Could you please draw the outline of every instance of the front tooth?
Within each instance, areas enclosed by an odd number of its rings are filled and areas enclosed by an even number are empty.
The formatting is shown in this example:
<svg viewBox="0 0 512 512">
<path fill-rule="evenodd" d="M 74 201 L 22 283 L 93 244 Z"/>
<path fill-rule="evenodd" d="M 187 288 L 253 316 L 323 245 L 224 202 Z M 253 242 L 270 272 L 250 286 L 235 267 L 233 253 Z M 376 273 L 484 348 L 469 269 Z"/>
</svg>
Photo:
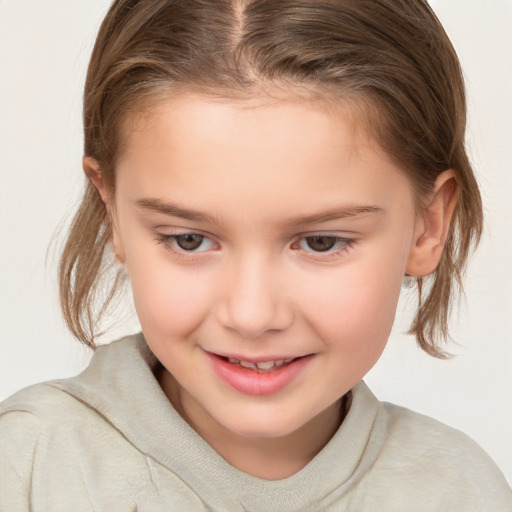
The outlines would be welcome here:
<svg viewBox="0 0 512 512">
<path fill-rule="evenodd" d="M 276 360 L 275 362 L 275 366 L 280 366 L 284 365 L 285 361 L 286 360 Z"/>
<path fill-rule="evenodd" d="M 268 370 L 274 367 L 275 362 L 273 361 L 269 361 L 267 362 L 260 362 L 256 363 L 257 368 L 263 370 Z"/>
<path fill-rule="evenodd" d="M 243 367 L 253 369 L 256 367 L 256 364 L 251 362 L 244 361 L 240 361 L 239 364 Z"/>
</svg>

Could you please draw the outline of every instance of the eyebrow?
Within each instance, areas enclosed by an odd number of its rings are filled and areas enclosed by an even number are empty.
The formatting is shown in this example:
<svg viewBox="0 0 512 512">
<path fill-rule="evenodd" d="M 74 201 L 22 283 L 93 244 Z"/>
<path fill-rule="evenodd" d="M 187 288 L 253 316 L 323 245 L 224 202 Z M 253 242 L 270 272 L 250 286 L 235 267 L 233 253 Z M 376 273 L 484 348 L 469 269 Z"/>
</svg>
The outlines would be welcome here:
<svg viewBox="0 0 512 512">
<path fill-rule="evenodd" d="M 143 209 L 171 216 L 193 221 L 199 221 L 208 222 L 212 224 L 222 225 L 223 223 L 220 219 L 213 215 L 195 210 L 191 209 L 186 209 L 178 205 L 168 202 L 164 202 L 156 198 L 149 198 L 147 199 L 140 199 L 136 201 L 136 204 Z"/>
<path fill-rule="evenodd" d="M 287 227 L 319 223 L 345 218 L 356 217 L 368 214 L 380 214 L 384 213 L 384 209 L 378 206 L 369 204 L 371 205 L 348 205 L 333 208 L 316 213 L 301 216 L 286 220 L 282 224 Z M 211 214 L 192 209 L 187 209 L 173 203 L 163 201 L 157 198 L 137 199 L 136 204 L 143 209 L 171 216 L 193 221 L 201 221 L 219 225 L 225 224 L 219 218 Z"/>
<path fill-rule="evenodd" d="M 341 207 L 329 209 L 322 212 L 296 217 L 285 222 L 286 226 L 293 226 L 320 223 L 340 219 L 361 216 L 367 214 L 380 214 L 384 213 L 384 209 L 375 205 L 349 205 Z"/>
</svg>

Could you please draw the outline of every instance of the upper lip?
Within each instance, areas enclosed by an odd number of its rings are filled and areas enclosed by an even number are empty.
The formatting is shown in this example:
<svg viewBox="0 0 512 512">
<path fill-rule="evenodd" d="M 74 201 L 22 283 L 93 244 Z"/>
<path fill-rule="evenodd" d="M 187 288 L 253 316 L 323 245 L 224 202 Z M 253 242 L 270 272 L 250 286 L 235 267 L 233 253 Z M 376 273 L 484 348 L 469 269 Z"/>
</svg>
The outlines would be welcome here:
<svg viewBox="0 0 512 512">
<path fill-rule="evenodd" d="M 287 360 L 291 360 L 306 356 L 312 354 L 296 355 L 276 355 L 254 356 L 245 356 L 241 354 L 235 353 L 228 353 L 207 351 L 206 352 L 214 356 L 229 359 L 229 358 L 252 363 L 259 363 L 275 361 Z"/>
</svg>

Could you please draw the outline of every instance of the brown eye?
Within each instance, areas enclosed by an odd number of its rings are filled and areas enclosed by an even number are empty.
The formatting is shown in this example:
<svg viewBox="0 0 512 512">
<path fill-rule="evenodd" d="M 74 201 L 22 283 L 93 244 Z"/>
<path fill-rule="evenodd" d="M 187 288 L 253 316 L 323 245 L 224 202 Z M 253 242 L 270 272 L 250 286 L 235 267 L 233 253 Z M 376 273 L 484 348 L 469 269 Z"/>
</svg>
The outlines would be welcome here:
<svg viewBox="0 0 512 512">
<path fill-rule="evenodd" d="M 314 251 L 319 252 L 323 252 L 328 251 L 334 248 L 339 242 L 339 238 L 330 236 L 309 236 L 304 238 L 306 242 L 308 247 Z"/>
<path fill-rule="evenodd" d="M 213 250 L 219 249 L 218 245 L 205 235 L 192 232 L 187 232 L 179 234 L 171 234 L 157 233 L 156 240 L 158 243 L 163 245 L 166 250 L 182 255 L 209 252 Z"/>
<path fill-rule="evenodd" d="M 176 244 L 183 250 L 188 251 L 193 251 L 198 249 L 201 245 L 205 236 L 202 235 L 190 233 L 176 236 L 175 239 Z"/>
</svg>

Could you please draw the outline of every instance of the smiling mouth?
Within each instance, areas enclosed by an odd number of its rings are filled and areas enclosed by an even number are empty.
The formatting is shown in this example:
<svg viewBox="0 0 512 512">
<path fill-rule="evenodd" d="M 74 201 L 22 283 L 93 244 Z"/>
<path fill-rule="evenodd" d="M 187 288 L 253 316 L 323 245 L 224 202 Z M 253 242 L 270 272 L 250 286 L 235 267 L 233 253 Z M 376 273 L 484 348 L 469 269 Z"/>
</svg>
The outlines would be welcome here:
<svg viewBox="0 0 512 512">
<path fill-rule="evenodd" d="M 218 377 L 226 384 L 237 391 L 249 395 L 268 395 L 279 392 L 292 383 L 309 365 L 315 354 L 286 358 L 278 356 L 274 359 L 246 360 L 233 357 L 234 354 L 228 355 L 223 355 L 210 352 L 206 352 Z"/>
<path fill-rule="evenodd" d="M 234 358 L 230 357 L 218 356 L 223 360 L 237 366 L 259 373 L 269 373 L 275 371 L 280 368 L 296 360 L 300 359 L 300 357 L 297 357 L 286 359 L 273 360 L 261 362 L 256 362 L 241 360 Z"/>
</svg>

